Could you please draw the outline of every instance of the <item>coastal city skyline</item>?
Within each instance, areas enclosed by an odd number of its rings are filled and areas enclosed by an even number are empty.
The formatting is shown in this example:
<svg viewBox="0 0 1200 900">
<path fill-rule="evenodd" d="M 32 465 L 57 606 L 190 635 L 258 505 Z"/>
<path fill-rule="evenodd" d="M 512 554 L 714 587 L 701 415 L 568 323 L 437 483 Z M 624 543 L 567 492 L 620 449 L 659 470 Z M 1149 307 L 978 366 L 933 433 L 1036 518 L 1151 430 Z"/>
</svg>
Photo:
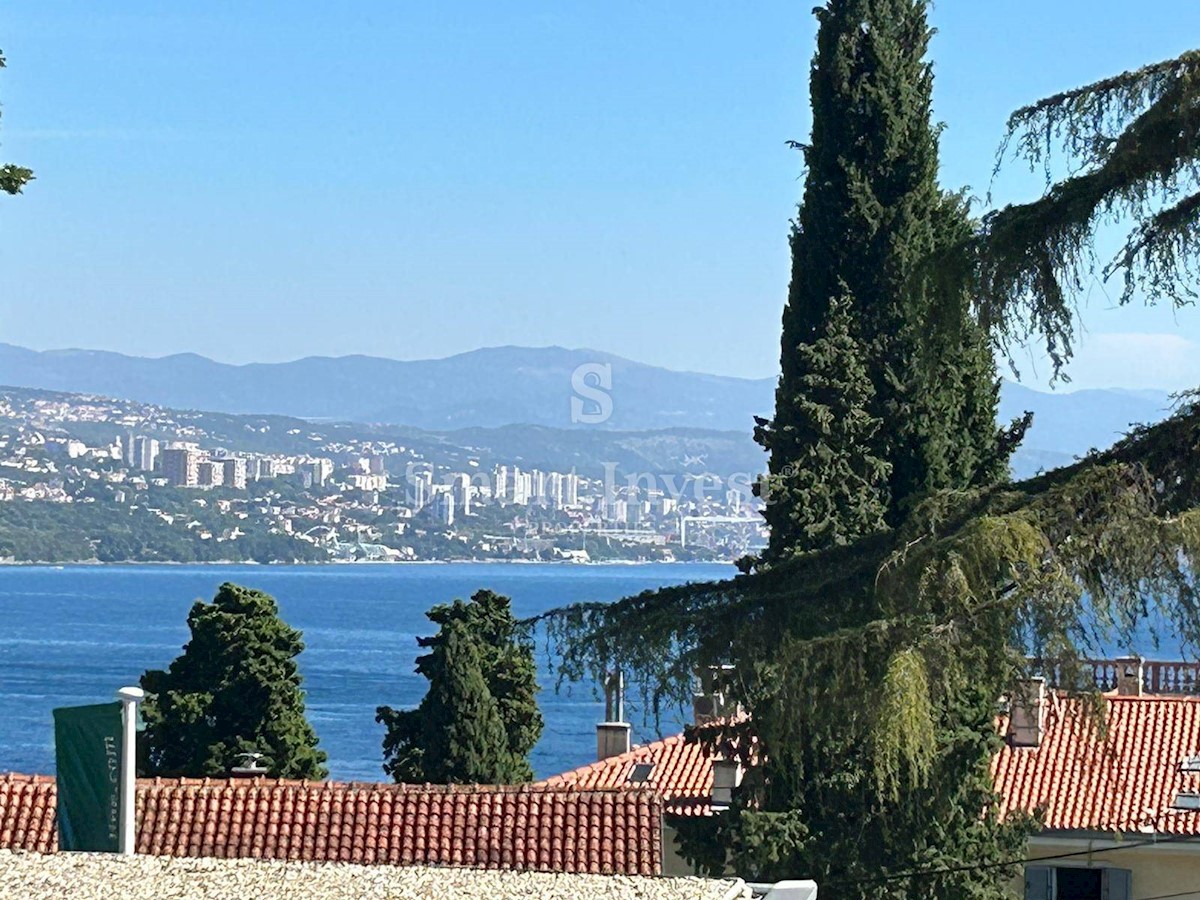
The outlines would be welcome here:
<svg viewBox="0 0 1200 900">
<path fill-rule="evenodd" d="M 203 413 L 184 413 L 129 401 L 0 389 L 0 503 L 35 503 L 41 508 L 94 506 L 122 527 L 164 529 L 184 558 L 272 561 L 394 561 L 502 559 L 584 562 L 606 559 L 733 559 L 761 545 L 766 529 L 753 488 L 757 472 L 712 472 L 703 467 L 704 454 L 683 460 L 678 473 L 624 471 L 616 462 L 591 463 L 585 473 L 487 459 L 469 450 L 453 453 L 418 448 L 399 439 L 330 437 L 317 424 L 298 422 L 281 435 L 249 418 L 234 418 L 229 432 L 214 434 Z M 106 529 L 100 529 L 86 550 L 37 557 L 44 561 L 118 560 Z M 239 431 L 251 430 L 258 445 L 308 444 L 311 451 L 237 449 Z M 156 560 L 158 549 L 130 559 Z M 19 549 L 7 561 L 25 561 Z"/>
</svg>

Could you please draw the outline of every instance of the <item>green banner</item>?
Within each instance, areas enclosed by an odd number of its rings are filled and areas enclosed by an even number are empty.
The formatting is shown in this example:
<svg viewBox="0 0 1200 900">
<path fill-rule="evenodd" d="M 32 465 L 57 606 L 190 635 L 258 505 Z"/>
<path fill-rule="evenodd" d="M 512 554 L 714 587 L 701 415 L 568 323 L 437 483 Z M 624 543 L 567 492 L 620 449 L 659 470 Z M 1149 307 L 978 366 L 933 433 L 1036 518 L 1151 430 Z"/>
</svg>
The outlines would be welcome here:
<svg viewBox="0 0 1200 900">
<path fill-rule="evenodd" d="M 121 702 L 53 709 L 55 727 L 58 837 L 60 851 L 119 852 L 119 781 L 121 757 L 122 721 Z"/>
</svg>

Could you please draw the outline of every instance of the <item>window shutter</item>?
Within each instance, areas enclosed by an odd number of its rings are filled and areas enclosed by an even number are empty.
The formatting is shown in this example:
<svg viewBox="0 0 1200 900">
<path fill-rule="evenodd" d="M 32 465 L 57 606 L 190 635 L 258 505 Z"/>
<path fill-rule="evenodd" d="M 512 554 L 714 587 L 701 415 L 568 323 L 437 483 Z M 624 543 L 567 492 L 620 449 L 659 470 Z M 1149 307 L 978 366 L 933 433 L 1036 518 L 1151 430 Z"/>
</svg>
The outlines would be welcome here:
<svg viewBox="0 0 1200 900">
<path fill-rule="evenodd" d="M 1027 866 L 1025 870 L 1025 900 L 1054 900 L 1054 873 L 1052 868 L 1047 866 Z"/>
<path fill-rule="evenodd" d="M 1132 900 L 1132 874 L 1130 870 L 1111 868 L 1105 868 L 1103 872 L 1102 885 L 1102 900 Z"/>
</svg>

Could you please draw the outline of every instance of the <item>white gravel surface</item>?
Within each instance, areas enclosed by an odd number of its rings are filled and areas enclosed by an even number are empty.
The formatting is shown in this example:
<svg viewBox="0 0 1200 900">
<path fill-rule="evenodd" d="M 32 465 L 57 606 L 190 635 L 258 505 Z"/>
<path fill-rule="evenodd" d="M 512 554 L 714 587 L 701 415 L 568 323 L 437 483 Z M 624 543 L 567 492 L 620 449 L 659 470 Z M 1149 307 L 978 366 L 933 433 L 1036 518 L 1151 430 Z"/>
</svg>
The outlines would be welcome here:
<svg viewBox="0 0 1200 900">
<path fill-rule="evenodd" d="M 514 898 L 547 898 L 551 900 L 728 900 L 749 895 L 740 882 L 703 879 L 551 874 L 444 868 L 378 866 L 250 860 L 199 859 L 76 853 L 41 854 L 0 851 L 0 900 L 60 900 L 73 897 L 82 900 L 252 900 L 259 898 L 304 898 L 310 900 L 356 900 L 368 898 L 413 898 L 417 900 L 508 900 Z"/>
</svg>

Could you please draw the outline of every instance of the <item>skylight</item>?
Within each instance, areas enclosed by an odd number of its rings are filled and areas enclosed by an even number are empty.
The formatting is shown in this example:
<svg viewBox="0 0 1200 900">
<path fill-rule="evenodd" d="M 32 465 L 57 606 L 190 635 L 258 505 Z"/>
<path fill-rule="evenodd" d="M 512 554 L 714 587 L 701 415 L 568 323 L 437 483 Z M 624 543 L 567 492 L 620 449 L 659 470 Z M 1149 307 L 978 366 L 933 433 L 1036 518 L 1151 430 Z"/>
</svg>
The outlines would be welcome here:
<svg viewBox="0 0 1200 900">
<path fill-rule="evenodd" d="M 628 778 L 628 782 L 637 784 L 644 783 L 648 780 L 655 764 L 651 762 L 644 762 L 642 763 L 635 763 L 631 772 Z"/>
</svg>

